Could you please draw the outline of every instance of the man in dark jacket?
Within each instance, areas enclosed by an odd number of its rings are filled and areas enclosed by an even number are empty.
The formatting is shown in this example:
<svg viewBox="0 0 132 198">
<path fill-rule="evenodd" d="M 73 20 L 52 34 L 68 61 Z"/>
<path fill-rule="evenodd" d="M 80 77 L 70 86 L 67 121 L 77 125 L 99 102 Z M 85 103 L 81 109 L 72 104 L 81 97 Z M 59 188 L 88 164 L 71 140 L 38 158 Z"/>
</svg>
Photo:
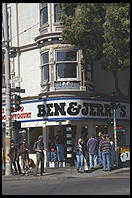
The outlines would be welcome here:
<svg viewBox="0 0 132 198">
<path fill-rule="evenodd" d="M 10 157 L 11 163 L 11 174 L 13 175 L 18 173 L 17 170 L 16 164 L 17 150 L 14 140 L 11 140 L 10 145 L 10 149 L 8 155 Z M 13 172 L 13 168 L 14 166 L 15 173 Z"/>
<path fill-rule="evenodd" d="M 24 173 L 22 174 L 27 176 L 28 174 L 28 170 L 29 166 L 28 168 L 29 158 L 29 147 L 27 143 L 26 138 L 25 139 L 24 137 L 23 142 L 20 146 L 20 151 L 22 166 L 23 172 Z"/>
<path fill-rule="evenodd" d="M 98 154 L 97 152 L 98 156 L 98 162 L 99 166 L 102 166 L 103 163 L 102 160 L 103 162 L 102 157 L 102 152 L 100 148 L 100 143 L 102 139 L 102 132 L 100 131 L 99 130 L 98 134 L 97 138 L 96 136 L 97 142 Z"/>
<path fill-rule="evenodd" d="M 94 135 L 93 134 L 89 140 L 88 139 L 87 145 L 89 152 L 89 157 L 90 169 L 93 169 L 93 161 L 94 163 L 94 167 L 96 170 L 97 166 L 97 141 Z"/>
<path fill-rule="evenodd" d="M 34 176 L 37 176 L 37 172 L 39 167 L 39 163 L 41 162 L 41 177 L 43 175 L 44 169 L 44 151 L 43 153 L 44 149 L 43 136 L 39 136 L 38 139 L 37 143 L 36 141 L 33 148 L 36 153 L 36 164 L 34 174 Z"/>
</svg>

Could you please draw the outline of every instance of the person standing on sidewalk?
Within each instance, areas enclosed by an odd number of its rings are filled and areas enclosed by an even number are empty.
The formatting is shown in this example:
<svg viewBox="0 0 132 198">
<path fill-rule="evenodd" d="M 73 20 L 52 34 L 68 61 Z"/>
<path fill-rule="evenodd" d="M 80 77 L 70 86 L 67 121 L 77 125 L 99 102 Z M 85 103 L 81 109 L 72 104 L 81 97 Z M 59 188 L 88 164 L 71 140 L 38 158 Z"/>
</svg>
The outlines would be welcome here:
<svg viewBox="0 0 132 198">
<path fill-rule="evenodd" d="M 89 152 L 89 157 L 90 169 L 94 169 L 92 168 L 96 169 L 97 167 L 97 141 L 95 137 L 95 135 L 92 135 L 90 139 L 88 140 L 87 145 Z M 94 165 L 93 167 L 93 163 L 94 161 Z"/>
<path fill-rule="evenodd" d="M 52 162 L 56 162 L 56 146 L 54 141 L 52 141 L 50 145 L 51 159 L 50 157 L 51 161 Z"/>
<path fill-rule="evenodd" d="M 56 150 L 58 165 L 59 167 L 63 167 L 64 157 L 64 148 L 63 141 L 63 137 L 61 133 L 61 130 L 60 132 L 59 130 L 58 135 L 57 134 L 55 138 Z"/>
<path fill-rule="evenodd" d="M 100 146 L 102 150 L 102 154 L 103 164 L 103 171 L 108 171 L 106 170 L 110 171 L 111 170 L 110 167 L 110 150 L 111 148 L 110 141 L 107 135 L 104 134 L 103 137 L 104 139 L 101 141 Z"/>
<path fill-rule="evenodd" d="M 28 172 L 29 166 L 28 167 L 29 161 L 29 144 L 28 146 L 26 138 L 24 138 L 22 144 L 20 146 L 20 151 L 22 166 L 22 174 L 28 176 Z"/>
<path fill-rule="evenodd" d="M 79 137 L 78 142 L 75 146 L 74 151 L 76 155 L 77 165 L 77 169 L 78 173 L 83 173 L 83 169 L 82 171 L 83 167 L 84 158 L 83 149 L 83 141 L 81 137 L 80 139 Z"/>
<path fill-rule="evenodd" d="M 16 161 L 19 174 L 22 174 L 21 167 L 19 163 L 19 159 L 20 151 L 20 145 L 18 144 L 16 144 L 17 152 Z"/>
<path fill-rule="evenodd" d="M 98 156 L 98 159 L 97 157 L 98 163 L 98 165 L 101 166 L 103 165 L 102 160 L 102 152 L 100 148 L 100 143 L 102 139 L 102 132 L 100 131 L 99 130 L 98 134 L 97 138 L 96 136 L 97 142 L 98 154 L 97 152 Z"/>
<path fill-rule="evenodd" d="M 16 165 L 17 151 L 16 144 L 15 146 L 15 141 L 12 139 L 10 143 L 10 149 L 8 155 L 10 157 L 11 163 L 11 174 L 14 175 L 18 173 Z M 15 172 L 14 174 L 13 168 L 14 167 Z"/>
<path fill-rule="evenodd" d="M 41 161 L 41 169 L 40 172 L 42 177 L 44 170 L 44 151 L 43 153 L 44 149 L 43 136 L 40 136 L 39 135 L 38 140 L 39 141 L 35 142 L 33 149 L 36 153 L 36 164 L 34 174 L 34 176 L 37 176 L 38 168 L 39 168 L 39 164 Z"/>
</svg>

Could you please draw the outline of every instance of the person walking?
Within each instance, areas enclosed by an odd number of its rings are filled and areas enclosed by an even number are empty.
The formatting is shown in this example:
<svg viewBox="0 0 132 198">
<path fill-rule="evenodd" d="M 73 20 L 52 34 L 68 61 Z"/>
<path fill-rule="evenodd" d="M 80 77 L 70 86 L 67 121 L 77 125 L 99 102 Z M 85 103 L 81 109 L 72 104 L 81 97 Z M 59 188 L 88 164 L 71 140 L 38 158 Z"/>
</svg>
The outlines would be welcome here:
<svg viewBox="0 0 132 198">
<path fill-rule="evenodd" d="M 97 150 L 98 154 L 97 152 L 98 156 L 97 158 L 98 164 L 98 166 L 102 166 L 103 165 L 102 160 L 102 152 L 100 148 L 100 143 L 102 139 L 102 133 L 100 130 L 98 133 L 98 136 L 96 137 L 97 141 L 97 146 L 98 152 Z"/>
<path fill-rule="evenodd" d="M 96 169 L 97 167 L 97 141 L 95 137 L 95 135 L 92 135 L 90 139 L 88 140 L 87 145 L 89 152 L 89 157 L 90 169 L 94 169 L 92 168 Z M 94 161 L 94 165 L 93 167 L 93 163 Z"/>
<path fill-rule="evenodd" d="M 24 138 L 22 144 L 20 146 L 20 154 L 18 155 L 21 155 L 22 169 L 22 174 L 28 176 L 28 170 L 29 166 L 28 168 L 29 160 L 29 146 L 28 146 L 26 138 Z"/>
<path fill-rule="evenodd" d="M 74 151 L 76 155 L 77 165 L 77 169 L 78 173 L 83 173 L 83 165 L 84 159 L 83 146 L 83 142 L 82 138 L 79 138 L 77 144 L 75 146 Z"/>
<path fill-rule="evenodd" d="M 103 140 L 101 141 L 100 146 L 102 150 L 102 154 L 103 164 L 103 171 L 108 171 L 106 170 L 110 171 L 111 170 L 110 165 L 110 147 L 111 149 L 110 141 L 107 135 L 104 134 L 103 136 Z"/>
<path fill-rule="evenodd" d="M 10 157 L 11 163 L 11 174 L 14 175 L 18 173 L 16 165 L 17 151 L 16 144 L 15 146 L 15 141 L 12 139 L 10 142 L 10 149 L 8 155 Z M 14 170 L 13 168 L 14 166 Z"/>
<path fill-rule="evenodd" d="M 41 176 L 43 176 L 44 170 L 44 151 L 43 153 L 44 149 L 43 136 L 39 136 L 38 139 L 38 140 L 39 141 L 35 142 L 33 149 L 36 153 L 36 164 L 34 172 L 34 176 L 37 176 L 38 168 L 39 168 L 39 164 L 41 161 L 41 168 L 40 172 Z"/>
</svg>

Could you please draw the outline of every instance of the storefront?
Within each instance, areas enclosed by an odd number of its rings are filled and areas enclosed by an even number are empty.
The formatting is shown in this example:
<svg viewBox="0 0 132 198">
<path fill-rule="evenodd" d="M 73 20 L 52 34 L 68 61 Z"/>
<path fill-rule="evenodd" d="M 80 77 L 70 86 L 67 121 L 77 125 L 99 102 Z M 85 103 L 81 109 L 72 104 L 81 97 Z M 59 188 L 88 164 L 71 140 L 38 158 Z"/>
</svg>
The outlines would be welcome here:
<svg viewBox="0 0 132 198">
<path fill-rule="evenodd" d="M 39 135 L 43 135 L 44 139 L 45 147 L 47 146 L 49 139 L 53 139 L 58 133 L 58 131 L 61 131 L 62 135 L 66 134 L 67 128 L 66 126 L 71 126 L 72 136 L 72 144 L 74 144 L 80 136 L 84 137 L 89 136 L 93 134 L 96 135 L 99 129 L 104 133 L 108 133 L 113 138 L 113 126 L 108 124 L 107 120 L 112 118 L 112 110 L 109 101 L 97 100 L 93 100 L 84 98 L 66 97 L 62 97 L 60 98 L 52 98 L 29 101 L 22 102 L 20 111 L 12 113 L 12 121 L 21 121 L 21 129 L 19 132 L 19 136 L 20 140 L 23 136 L 26 136 L 30 147 L 30 153 L 33 154 L 33 144 L 37 139 Z M 125 145 L 129 145 L 129 139 L 130 135 L 129 122 L 130 115 L 129 110 L 129 103 L 120 103 L 120 105 L 116 111 L 116 119 L 118 127 L 117 129 L 119 130 L 119 126 L 123 126 L 123 130 L 117 133 L 123 134 L 123 140 Z M 2 123 L 5 124 L 5 104 L 2 107 Z M 66 143 L 67 139 L 64 137 L 64 144 Z M 65 137 L 70 136 L 71 135 L 65 135 Z"/>
</svg>

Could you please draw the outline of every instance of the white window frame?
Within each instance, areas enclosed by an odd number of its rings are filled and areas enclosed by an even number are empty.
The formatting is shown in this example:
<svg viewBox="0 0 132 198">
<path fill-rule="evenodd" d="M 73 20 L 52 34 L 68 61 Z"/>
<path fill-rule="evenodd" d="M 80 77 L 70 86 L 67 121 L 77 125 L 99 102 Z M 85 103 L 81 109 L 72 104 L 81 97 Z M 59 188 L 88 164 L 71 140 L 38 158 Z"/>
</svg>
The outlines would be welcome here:
<svg viewBox="0 0 132 198">
<path fill-rule="evenodd" d="M 65 48 L 61 49 L 55 49 L 55 57 L 54 55 L 55 59 L 55 72 L 56 70 L 55 74 L 55 78 L 53 78 L 57 80 L 55 81 L 79 81 L 79 71 L 78 56 L 78 50 L 76 49 L 66 49 L 68 48 L 64 49 Z M 58 78 L 57 69 L 57 64 L 59 64 L 60 63 L 76 63 L 76 78 Z M 57 61 L 57 53 L 59 50 L 60 52 L 63 51 L 63 52 L 66 51 L 64 52 L 69 51 L 76 51 L 76 61 Z"/>
<path fill-rule="evenodd" d="M 50 52 L 49 54 L 49 50 L 46 51 L 45 50 L 42 54 L 41 52 L 41 83 L 44 84 L 50 82 L 50 57 L 49 58 L 48 62 L 43 64 L 43 54 L 48 52 L 48 56 L 50 56 Z M 43 66 L 44 68 L 47 64 L 49 67 L 49 72 L 48 76 L 49 74 L 48 80 L 44 80 L 44 76 L 42 75 L 44 75 L 43 70 Z"/>
<path fill-rule="evenodd" d="M 55 25 L 59 24 L 60 26 L 60 21 L 55 21 L 55 14 L 56 16 L 55 10 L 55 5 L 59 5 L 59 3 L 54 3 L 53 5 L 54 13 L 53 11 L 54 15 L 54 23 Z M 56 17 L 56 18 L 57 18 L 58 17 Z"/>
</svg>

